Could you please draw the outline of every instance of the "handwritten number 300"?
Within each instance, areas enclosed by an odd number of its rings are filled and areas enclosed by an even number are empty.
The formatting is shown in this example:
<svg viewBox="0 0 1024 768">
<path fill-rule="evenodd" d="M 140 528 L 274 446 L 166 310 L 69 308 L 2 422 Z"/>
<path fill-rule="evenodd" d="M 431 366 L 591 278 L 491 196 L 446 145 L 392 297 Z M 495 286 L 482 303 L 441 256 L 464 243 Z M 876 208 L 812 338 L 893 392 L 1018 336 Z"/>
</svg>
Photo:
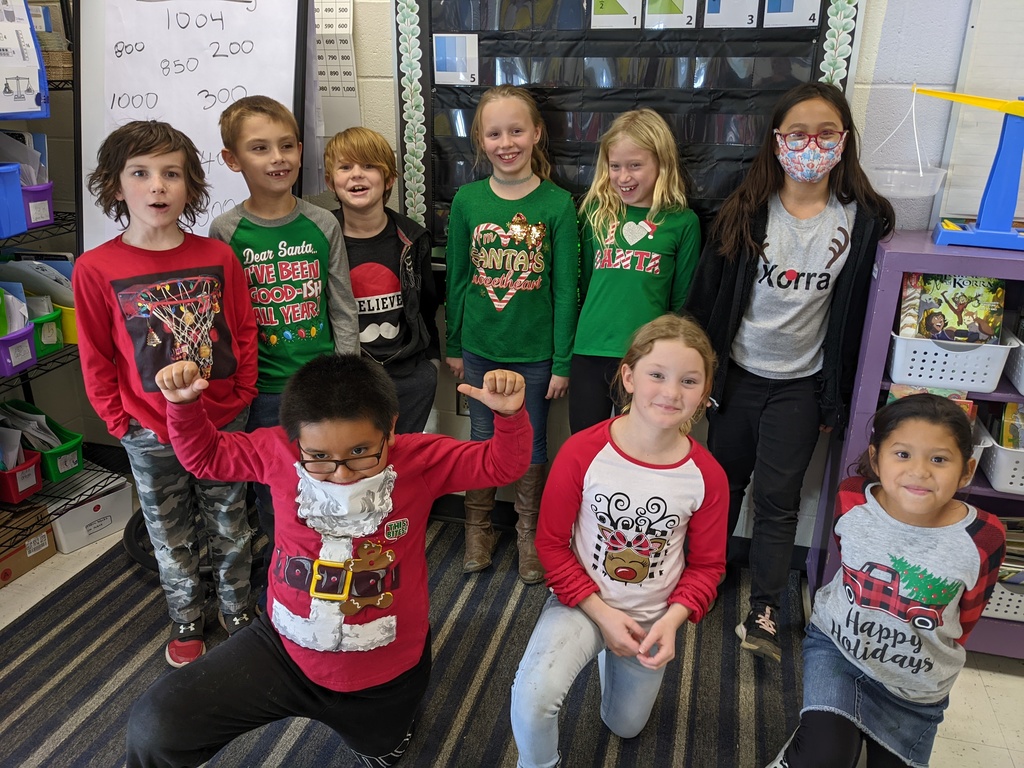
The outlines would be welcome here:
<svg viewBox="0 0 1024 768">
<path fill-rule="evenodd" d="M 220 104 L 226 105 L 246 96 L 248 92 L 244 86 L 238 85 L 230 89 L 226 87 L 220 89 L 215 93 L 205 89 L 198 90 L 197 95 L 204 100 L 203 110 L 208 110 L 213 108 Z"/>
</svg>

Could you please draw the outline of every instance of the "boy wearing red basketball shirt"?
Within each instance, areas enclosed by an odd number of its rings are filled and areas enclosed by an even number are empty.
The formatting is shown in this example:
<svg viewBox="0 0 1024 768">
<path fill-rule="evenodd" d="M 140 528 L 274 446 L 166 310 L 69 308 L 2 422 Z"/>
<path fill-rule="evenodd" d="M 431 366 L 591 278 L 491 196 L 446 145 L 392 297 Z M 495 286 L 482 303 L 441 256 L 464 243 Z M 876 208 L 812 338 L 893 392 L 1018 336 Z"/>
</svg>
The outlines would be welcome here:
<svg viewBox="0 0 1024 768">
<path fill-rule="evenodd" d="M 197 511 L 203 516 L 223 624 L 231 634 L 250 622 L 251 531 L 245 508 L 245 484 L 198 480 L 180 465 L 170 445 L 166 422 L 166 401 L 155 384 L 155 372 L 175 361 L 194 361 L 213 395 L 205 401 L 207 414 L 218 429 L 234 431 L 244 428 L 250 403 L 256 394 L 256 327 L 241 266 L 228 245 L 184 232 L 178 221 L 191 226 L 208 202 L 207 188 L 197 150 L 189 138 L 166 123 L 138 120 L 116 129 L 102 144 L 88 185 L 105 214 L 127 224 L 121 235 L 81 256 L 73 272 L 80 354 L 87 394 L 94 408 L 127 451 L 149 535 L 152 541 L 173 628 L 164 656 L 173 667 L 185 666 L 205 653 L 204 630 L 205 593 L 199 577 L 199 538 L 193 521 Z"/>
</svg>

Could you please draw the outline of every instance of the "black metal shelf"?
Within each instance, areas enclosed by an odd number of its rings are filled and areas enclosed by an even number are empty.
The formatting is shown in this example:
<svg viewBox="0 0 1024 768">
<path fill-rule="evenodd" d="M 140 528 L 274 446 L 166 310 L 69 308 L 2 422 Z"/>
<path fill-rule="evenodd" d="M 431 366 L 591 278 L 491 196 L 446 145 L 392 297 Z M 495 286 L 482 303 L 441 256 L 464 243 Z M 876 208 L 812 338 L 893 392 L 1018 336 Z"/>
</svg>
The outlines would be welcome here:
<svg viewBox="0 0 1024 768">
<path fill-rule="evenodd" d="M 70 234 L 75 232 L 77 228 L 77 215 L 73 212 L 55 211 L 54 216 L 54 223 L 28 230 L 26 232 L 4 239 L 0 241 L 0 249 L 7 248 L 22 244 L 44 240 L 64 234 Z"/>
<path fill-rule="evenodd" d="M 73 80 L 62 80 L 48 80 L 47 83 L 49 91 L 68 91 L 73 89 Z"/>
<path fill-rule="evenodd" d="M 29 382 L 45 374 L 62 367 L 79 359 L 78 345 L 68 345 L 38 360 L 34 366 L 20 373 L 0 379 L 0 394 L 25 385 Z"/>
<path fill-rule="evenodd" d="M 67 512 L 88 501 L 101 497 L 127 484 L 128 479 L 123 475 L 108 471 L 88 461 L 83 461 L 83 470 L 59 482 L 44 481 L 42 489 L 18 504 L 0 503 L 0 554 L 14 548 L 40 531 Z"/>
</svg>

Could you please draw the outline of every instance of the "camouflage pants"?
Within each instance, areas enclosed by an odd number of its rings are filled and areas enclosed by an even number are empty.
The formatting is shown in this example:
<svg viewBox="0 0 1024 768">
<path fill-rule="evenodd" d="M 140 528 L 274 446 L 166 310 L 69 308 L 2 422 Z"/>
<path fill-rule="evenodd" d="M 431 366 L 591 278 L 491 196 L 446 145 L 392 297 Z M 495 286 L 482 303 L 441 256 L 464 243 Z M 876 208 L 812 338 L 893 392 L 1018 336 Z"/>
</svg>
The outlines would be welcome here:
<svg viewBox="0 0 1024 768">
<path fill-rule="evenodd" d="M 226 613 L 236 613 L 249 607 L 252 531 L 249 524 L 245 502 L 246 484 L 197 479 L 181 466 L 170 445 L 161 444 L 154 432 L 141 426 L 133 420 L 128 433 L 120 440 L 127 452 L 148 531 L 154 549 L 171 621 L 183 623 L 194 621 L 202 615 L 205 599 L 199 574 L 201 533 L 196 517 L 198 511 L 203 525 L 221 609 Z M 247 419 L 246 409 L 222 431 L 242 431 Z"/>
</svg>

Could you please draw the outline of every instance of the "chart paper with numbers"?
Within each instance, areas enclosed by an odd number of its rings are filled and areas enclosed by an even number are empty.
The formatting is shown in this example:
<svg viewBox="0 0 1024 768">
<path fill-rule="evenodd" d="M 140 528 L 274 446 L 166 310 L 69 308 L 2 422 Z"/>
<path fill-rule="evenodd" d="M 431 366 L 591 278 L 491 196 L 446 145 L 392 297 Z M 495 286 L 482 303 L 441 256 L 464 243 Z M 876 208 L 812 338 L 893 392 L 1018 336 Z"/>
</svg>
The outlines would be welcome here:
<svg viewBox="0 0 1024 768">
<path fill-rule="evenodd" d="M 315 8 L 317 79 L 323 126 L 321 135 L 329 137 L 344 129 L 361 123 L 357 84 L 352 21 L 352 0 L 316 0 Z"/>
<path fill-rule="evenodd" d="M 80 62 L 82 167 L 79 176 L 83 181 L 94 167 L 98 146 L 114 128 L 133 120 L 165 120 L 191 138 L 199 152 L 210 188 L 210 205 L 193 226 L 194 233 L 206 234 L 213 218 L 249 197 L 243 177 L 227 168 L 221 156 L 222 142 L 217 121 L 225 108 L 246 95 L 263 95 L 275 98 L 302 117 L 303 94 L 296 92 L 297 56 L 305 56 L 307 29 L 304 3 L 299 0 L 237 0 L 233 2 L 139 2 L 135 0 L 107 0 L 93 13 L 83 13 L 75 52 Z M 121 231 L 101 214 L 83 185 L 81 212 L 82 244 L 93 248 Z"/>
</svg>

